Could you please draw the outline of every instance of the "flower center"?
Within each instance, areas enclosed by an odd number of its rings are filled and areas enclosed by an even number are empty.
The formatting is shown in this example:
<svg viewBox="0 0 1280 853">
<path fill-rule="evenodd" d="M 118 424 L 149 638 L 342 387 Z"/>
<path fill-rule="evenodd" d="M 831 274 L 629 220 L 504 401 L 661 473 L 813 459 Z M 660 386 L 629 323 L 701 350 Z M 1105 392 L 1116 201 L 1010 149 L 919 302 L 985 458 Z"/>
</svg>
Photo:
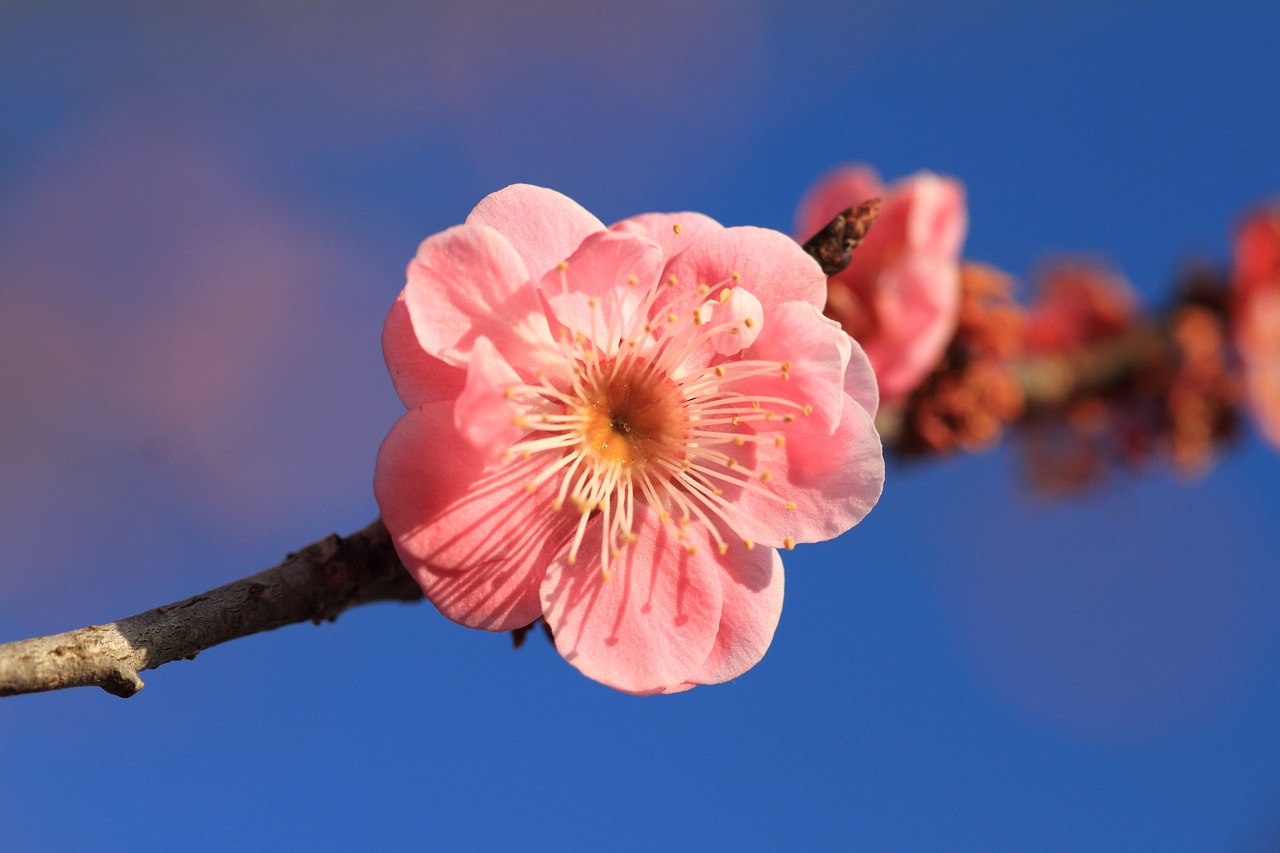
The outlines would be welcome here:
<svg viewBox="0 0 1280 853">
<path fill-rule="evenodd" d="M 615 364 L 604 363 L 599 383 L 588 391 L 584 404 L 579 410 L 583 426 L 583 446 L 588 454 L 605 463 L 616 463 L 629 467 L 645 468 L 658 459 L 681 459 L 687 420 L 679 390 L 674 383 L 647 370 L 647 364 L 634 361 L 623 368 L 625 376 L 615 375 Z"/>
</svg>

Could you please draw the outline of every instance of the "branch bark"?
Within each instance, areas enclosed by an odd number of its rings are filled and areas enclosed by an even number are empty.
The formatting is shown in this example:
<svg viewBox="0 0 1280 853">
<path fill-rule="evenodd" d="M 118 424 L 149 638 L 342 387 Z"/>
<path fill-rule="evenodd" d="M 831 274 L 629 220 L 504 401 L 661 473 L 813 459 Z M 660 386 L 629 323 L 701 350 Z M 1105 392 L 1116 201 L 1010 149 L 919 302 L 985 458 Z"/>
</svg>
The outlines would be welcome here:
<svg viewBox="0 0 1280 853">
<path fill-rule="evenodd" d="M 351 606 L 378 601 L 415 601 L 422 598 L 421 589 L 402 567 L 385 526 L 379 519 L 346 538 L 334 534 L 291 554 L 277 566 L 202 594 L 115 622 L 0 645 L 0 697 L 82 686 L 97 686 L 116 696 L 128 698 L 144 687 L 138 673 L 177 660 L 191 660 L 201 651 L 228 641 L 302 621 L 331 621 Z"/>
</svg>

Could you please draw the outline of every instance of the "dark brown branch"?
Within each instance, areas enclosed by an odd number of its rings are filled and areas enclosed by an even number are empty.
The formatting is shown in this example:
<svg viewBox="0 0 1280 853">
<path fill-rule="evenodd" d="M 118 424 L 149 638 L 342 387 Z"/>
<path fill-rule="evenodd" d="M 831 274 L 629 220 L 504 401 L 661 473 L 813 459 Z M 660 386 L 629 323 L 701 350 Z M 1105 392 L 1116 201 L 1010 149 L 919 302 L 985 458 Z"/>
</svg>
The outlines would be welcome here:
<svg viewBox="0 0 1280 853">
<path fill-rule="evenodd" d="M 403 568 L 381 519 L 346 537 L 331 535 L 289 556 L 277 566 L 219 588 L 112 623 L 0 645 L 0 697 L 80 686 L 97 686 L 116 696 L 128 698 L 144 687 L 138 673 L 172 661 L 193 659 L 199 652 L 234 639 L 304 621 L 331 621 L 351 606 L 378 601 L 416 601 L 423 592 Z"/>
</svg>

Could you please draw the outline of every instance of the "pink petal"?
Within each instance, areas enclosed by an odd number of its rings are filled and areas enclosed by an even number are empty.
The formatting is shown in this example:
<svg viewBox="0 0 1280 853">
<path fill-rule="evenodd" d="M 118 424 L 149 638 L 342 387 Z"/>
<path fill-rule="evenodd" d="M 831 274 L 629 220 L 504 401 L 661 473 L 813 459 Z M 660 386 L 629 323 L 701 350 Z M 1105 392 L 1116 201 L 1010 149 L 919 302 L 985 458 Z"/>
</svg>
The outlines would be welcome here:
<svg viewBox="0 0 1280 853">
<path fill-rule="evenodd" d="M 844 392 L 858 403 L 873 418 L 877 415 L 880 399 L 880 394 L 877 377 L 869 359 L 863 348 L 857 341 L 850 339 L 852 346 L 850 358 L 845 370 L 844 385 Z"/>
<path fill-rule="evenodd" d="M 939 258 L 959 258 L 967 228 L 967 214 L 963 185 L 958 181 L 926 172 L 920 172 L 900 182 L 900 203 L 908 207 L 907 243 L 912 249 Z"/>
<path fill-rule="evenodd" d="M 691 681 L 704 684 L 720 683 L 738 677 L 760 661 L 769 647 L 780 618 L 783 601 L 784 576 L 782 559 L 776 549 L 761 547 L 748 550 L 736 541 L 730 543 L 730 551 L 720 559 L 723 569 L 721 577 L 722 602 L 720 626 L 711 654 Z"/>
<path fill-rule="evenodd" d="M 487 338 L 479 336 L 473 345 L 464 391 L 457 397 L 454 407 L 454 423 L 459 433 L 490 462 L 523 435 L 526 430 L 517 424 L 518 411 L 511 398 L 511 389 L 522 384 L 519 376 L 499 354 Z"/>
<path fill-rule="evenodd" d="M 879 333 L 862 342 L 879 380 L 881 398 L 887 401 L 896 400 L 910 393 L 939 363 L 954 335 L 958 318 L 960 298 L 959 269 L 955 261 L 917 256 L 881 273 L 877 286 L 882 291 L 877 301 L 881 317 Z"/>
<path fill-rule="evenodd" d="M 374 477 L 374 494 L 401 559 L 435 606 L 448 618 L 470 627 L 503 632 L 532 623 L 541 613 L 538 591 L 548 564 L 570 541 L 576 519 L 569 513 L 553 513 L 549 507 L 556 483 L 554 479 L 530 494 L 523 487 L 540 465 L 538 456 L 486 469 L 484 455 L 469 445 L 453 428 L 453 406 L 449 401 L 424 405 L 407 413 L 394 426 L 379 450 Z"/>
<path fill-rule="evenodd" d="M 473 341 L 480 336 L 488 337 L 510 362 L 537 367 L 550 360 L 551 334 L 535 288 L 529 286 L 528 271 L 517 253 L 502 235 L 485 225 L 465 223 L 425 239 L 409 267 L 405 298 L 418 340 L 427 352 L 453 365 L 466 366 Z"/>
<path fill-rule="evenodd" d="M 753 397 L 774 397 L 793 401 L 799 407 L 810 406 L 810 415 L 797 417 L 790 425 L 790 429 L 823 434 L 832 434 L 840 420 L 845 398 L 844 387 L 845 369 L 850 359 L 853 342 L 840 326 L 807 303 L 792 302 L 777 306 L 766 316 L 764 326 L 754 345 L 743 353 L 743 361 L 759 360 L 788 366 L 785 372 L 780 367 L 776 375 L 759 376 L 732 383 L 734 389 Z M 768 422 L 769 429 L 788 429 L 779 422 Z"/>
<path fill-rule="evenodd" d="M 716 298 L 719 285 L 743 287 L 759 299 L 768 315 L 774 306 L 791 301 L 805 301 L 821 311 L 826 301 L 826 278 L 818 265 L 795 241 L 777 231 L 747 226 L 728 228 L 707 234 L 669 262 L 662 277 L 675 276 L 679 286 L 671 288 L 671 296 L 657 311 L 665 312 L 671 299 L 690 300 L 700 283 L 712 287 L 707 297 Z M 732 279 L 735 272 L 740 280 Z"/>
<path fill-rule="evenodd" d="M 467 223 L 479 223 L 494 228 L 506 238 L 522 259 L 533 281 L 537 282 L 558 263 L 571 255 L 588 235 L 605 229 L 602 222 L 571 199 L 551 189 L 523 184 L 515 184 L 493 193 L 480 201 L 467 218 Z"/>
<path fill-rule="evenodd" d="M 733 328 L 722 331 L 713 336 L 710 342 L 716 352 L 721 355 L 735 355 L 755 342 L 764 326 L 764 311 L 758 299 L 744 288 L 735 287 L 721 293 L 721 298 L 706 302 L 712 308 L 709 322 L 719 325 L 734 323 Z"/>
<path fill-rule="evenodd" d="M 1273 292 L 1258 287 L 1252 292 L 1246 292 L 1241 302 L 1245 309 L 1238 313 L 1235 331 L 1243 363 L 1246 395 L 1254 421 L 1260 433 L 1274 446 L 1280 447 L 1280 287 Z"/>
<path fill-rule="evenodd" d="M 541 280 L 539 288 L 554 316 L 568 329 L 602 345 L 611 334 L 615 338 L 643 332 L 638 316 L 646 295 L 657 281 L 663 265 L 663 257 L 659 246 L 645 236 L 611 231 L 600 231 L 589 236 L 567 261 L 564 269 L 553 268 Z"/>
<path fill-rule="evenodd" d="M 403 291 L 395 301 L 384 323 L 382 338 L 383 353 L 395 390 L 407 408 L 411 408 L 421 403 L 454 398 L 461 392 L 465 381 L 464 371 L 427 354 L 420 344 L 414 331 Z"/>
<path fill-rule="evenodd" d="M 839 213 L 848 208 L 875 197 L 884 197 L 885 190 L 875 170 L 863 165 L 848 165 L 838 167 L 819 178 L 801 200 L 796 213 L 795 233 L 799 242 L 807 241 Z M 871 228 L 871 234 L 879 227 L 878 223 Z"/>
<path fill-rule="evenodd" d="M 677 542 L 668 526 L 660 525 L 654 512 L 642 509 L 637 515 L 637 540 L 611 562 L 612 578 L 603 581 L 599 556 L 601 524 L 590 527 L 574 566 L 557 560 L 548 570 L 542 585 L 543 610 L 562 655 L 585 675 L 620 690 L 633 693 L 653 693 L 691 680 L 711 654 L 721 619 L 720 569 L 713 545 L 705 530 L 690 528 L 690 542 L 698 547 L 694 555 Z"/>
<path fill-rule="evenodd" d="M 791 434 L 781 449 L 768 441 L 755 445 L 754 456 L 743 457 L 746 465 L 771 475 L 767 494 L 746 488 L 735 498 L 735 505 L 742 509 L 745 517 L 733 517 L 737 532 L 763 546 L 782 547 L 787 536 L 797 543 L 823 541 L 836 537 L 858 523 L 877 502 L 884 484 L 884 458 L 880 439 L 870 415 L 854 399 L 846 397 L 841 422 L 833 435 Z M 787 502 L 794 503 L 795 509 L 786 509 Z"/>
<path fill-rule="evenodd" d="M 657 243 L 662 249 L 664 257 L 669 261 L 697 240 L 715 231 L 723 230 L 724 226 L 709 216 L 693 212 L 674 213 L 650 213 L 628 218 L 610 226 L 610 230 L 636 234 L 647 237 Z"/>
</svg>

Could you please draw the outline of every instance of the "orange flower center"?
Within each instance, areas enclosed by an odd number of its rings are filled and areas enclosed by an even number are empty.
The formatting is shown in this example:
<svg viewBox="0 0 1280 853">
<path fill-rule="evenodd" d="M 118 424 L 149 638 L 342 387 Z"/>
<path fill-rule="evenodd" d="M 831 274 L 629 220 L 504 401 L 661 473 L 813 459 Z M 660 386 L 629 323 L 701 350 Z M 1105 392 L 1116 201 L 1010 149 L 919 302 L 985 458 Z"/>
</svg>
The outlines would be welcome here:
<svg viewBox="0 0 1280 853">
<path fill-rule="evenodd" d="M 579 413 L 583 420 L 583 445 L 589 454 L 601 460 L 623 464 L 628 467 L 644 467 L 657 458 L 680 459 L 686 438 L 687 415 L 678 387 L 666 377 L 647 371 L 643 362 L 632 362 L 624 375 L 615 375 L 615 365 L 608 363 L 602 366 L 600 383 L 589 390 Z"/>
</svg>

